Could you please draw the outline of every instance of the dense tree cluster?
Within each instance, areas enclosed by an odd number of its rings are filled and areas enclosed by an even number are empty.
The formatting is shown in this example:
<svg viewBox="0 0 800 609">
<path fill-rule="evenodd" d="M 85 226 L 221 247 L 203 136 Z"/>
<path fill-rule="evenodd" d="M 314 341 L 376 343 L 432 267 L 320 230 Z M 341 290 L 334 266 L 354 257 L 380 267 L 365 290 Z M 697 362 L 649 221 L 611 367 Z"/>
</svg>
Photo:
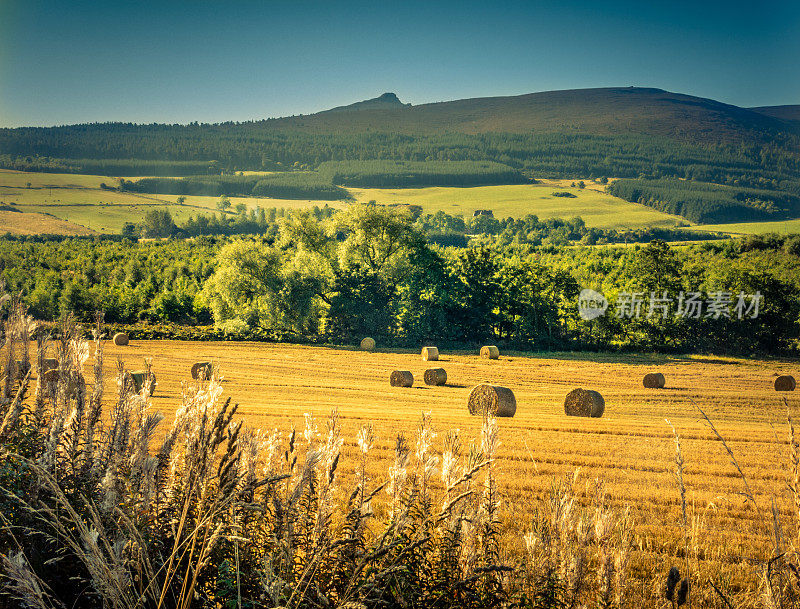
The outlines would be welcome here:
<svg viewBox="0 0 800 609">
<path fill-rule="evenodd" d="M 663 241 L 627 248 L 533 247 L 483 237 L 464 248 L 444 248 L 431 244 L 425 230 L 456 234 L 465 220 L 439 215 L 414 217 L 405 208 L 353 205 L 340 214 L 325 209 L 264 217 L 264 223 L 275 224 L 274 234 L 245 238 L 223 237 L 150 241 L 70 239 L 56 241 L 0 240 L 1 275 L 10 289 L 21 294 L 35 316 L 50 320 L 70 310 L 89 320 L 95 310 L 105 310 L 108 322 L 133 323 L 140 319 L 195 324 L 214 322 L 227 331 L 243 337 L 267 330 L 297 339 L 349 342 L 369 334 L 385 343 L 412 346 L 427 341 L 466 346 L 490 341 L 521 348 L 554 349 L 602 349 L 629 346 L 639 348 L 750 353 L 755 351 L 776 352 L 796 348 L 800 315 L 800 237 L 751 238 L 672 248 Z M 630 318 L 618 314 L 622 294 L 639 292 L 646 298 L 667 291 L 675 298 L 682 292 L 762 294 L 763 300 L 758 318 L 649 316 Z M 611 302 L 607 315 L 588 322 L 578 316 L 577 295 L 586 286 L 603 292 Z M 576 220 L 561 223 L 566 231 L 580 231 L 583 222 Z"/>
<path fill-rule="evenodd" d="M 450 215 L 441 210 L 433 214 L 422 214 L 422 207 L 414 205 L 389 206 L 407 211 L 415 222 L 414 226 L 424 234 L 429 242 L 445 246 L 466 247 L 471 239 L 481 238 L 500 246 L 524 246 L 603 245 L 615 243 L 647 243 L 657 238 L 668 242 L 726 239 L 728 235 L 681 228 L 654 227 L 637 229 L 604 229 L 587 226 L 581 217 L 575 217 L 570 219 L 552 218 L 541 220 L 533 214 L 517 219 L 509 217 L 500 219 L 485 215 L 474 216 L 466 220 L 461 216 Z M 156 209 L 147 212 L 138 226 L 128 223 L 123 230 L 123 235 L 132 238 L 141 236 L 146 238 L 236 235 L 261 235 L 274 241 L 279 231 L 279 221 L 288 214 L 285 208 L 248 208 L 240 202 L 235 213 L 228 211 L 231 203 L 223 195 L 217 205 L 223 213 L 202 214 L 191 216 L 178 226 L 168 211 Z M 338 211 L 326 205 L 322 207 L 315 206 L 310 211 L 318 221 L 328 219 Z"/>
<path fill-rule="evenodd" d="M 485 215 L 475 216 L 466 221 L 460 216 L 452 216 L 440 210 L 434 214 L 420 215 L 416 225 L 435 242 L 445 245 L 455 245 L 466 242 L 461 236 L 489 236 L 497 246 L 562 246 L 578 244 L 585 245 L 603 245 L 611 243 L 647 243 L 656 239 L 668 241 L 696 241 L 720 239 L 718 234 L 681 228 L 606 229 L 588 227 L 580 216 L 569 219 L 549 218 L 542 220 L 531 214 L 517 219 L 509 217 L 500 219 Z"/>
<path fill-rule="evenodd" d="M 284 172 L 275 174 L 259 175 L 228 175 L 184 177 L 180 179 L 168 178 L 146 178 L 134 181 L 122 180 L 120 188 L 127 191 L 143 193 L 200 196 L 249 196 L 288 199 L 304 199 L 337 200 L 348 198 L 349 194 L 346 190 L 335 185 L 327 178 L 316 172 Z"/>
<path fill-rule="evenodd" d="M 501 163 L 486 161 L 430 161 L 374 160 L 372 161 L 331 161 L 320 164 L 318 171 L 331 183 L 348 187 L 371 188 L 401 188 L 435 186 L 472 186 L 502 184 L 518 184 L 530 182 L 519 171 Z"/>
<path fill-rule="evenodd" d="M 95 175 L 118 176 L 128 175 L 133 176 L 186 176 L 202 174 L 218 174 L 220 170 L 219 163 L 214 161 L 149 160 L 135 159 L 67 159 L 44 157 L 36 155 L 16 156 L 0 153 L 0 166 L 4 168 L 30 172 L 79 173 Z"/>
<path fill-rule="evenodd" d="M 679 215 L 698 223 L 714 223 L 790 219 L 800 215 L 800 194 L 771 190 L 722 185 L 668 178 L 656 179 L 627 179 L 617 180 L 608 187 L 608 192 L 625 200 L 645 204 L 670 214 Z"/>
<path fill-rule="evenodd" d="M 291 169 L 298 166 L 315 168 L 325 161 L 396 160 L 420 162 L 441 161 L 494 161 L 534 175 L 552 177 L 672 177 L 800 193 L 800 145 L 797 136 L 784 135 L 762 145 L 747 142 L 695 144 L 677 141 L 666 137 L 629 134 L 605 135 L 558 133 L 483 133 L 475 134 L 444 132 L 412 134 L 342 131 L 335 133 L 312 133 L 299 128 L 274 129 L 268 121 L 210 125 L 141 125 L 112 123 L 45 128 L 0 129 L 0 166 L 45 171 L 72 169 L 82 172 L 115 175 L 150 175 L 149 171 L 126 171 L 150 161 L 165 162 L 163 175 L 177 175 L 166 162 L 198 162 L 198 174 L 218 171 Z M 106 167 L 75 159 L 107 160 Z"/>
</svg>

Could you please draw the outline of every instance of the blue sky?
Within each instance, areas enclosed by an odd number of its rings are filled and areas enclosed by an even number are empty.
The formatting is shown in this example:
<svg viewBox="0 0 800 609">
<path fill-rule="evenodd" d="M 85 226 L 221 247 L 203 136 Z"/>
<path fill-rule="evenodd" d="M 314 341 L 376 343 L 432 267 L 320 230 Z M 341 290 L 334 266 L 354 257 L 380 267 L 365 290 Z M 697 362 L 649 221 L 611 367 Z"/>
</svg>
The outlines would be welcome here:
<svg viewBox="0 0 800 609">
<path fill-rule="evenodd" d="M 313 112 L 390 92 L 413 104 L 481 96 L 510 95 L 548 90 L 609 86 L 651 86 L 745 106 L 800 104 L 800 2 L 639 2 L 627 1 L 587 2 L 401 2 L 221 2 L 193 1 L 129 2 L 0 0 L 0 126 L 47 125 L 100 121 L 167 122 L 245 120 Z"/>
</svg>

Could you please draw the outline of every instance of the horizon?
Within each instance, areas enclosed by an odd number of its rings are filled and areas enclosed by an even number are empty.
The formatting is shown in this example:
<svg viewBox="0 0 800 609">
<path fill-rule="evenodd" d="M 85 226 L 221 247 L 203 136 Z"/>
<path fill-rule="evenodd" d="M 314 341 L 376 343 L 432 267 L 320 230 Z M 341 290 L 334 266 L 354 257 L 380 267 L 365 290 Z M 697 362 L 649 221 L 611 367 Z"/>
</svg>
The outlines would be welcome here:
<svg viewBox="0 0 800 609">
<path fill-rule="evenodd" d="M 355 100 L 333 107 L 320 108 L 311 112 L 273 116 L 246 118 L 235 120 L 225 119 L 211 122 L 191 120 L 183 122 L 161 122 L 157 121 L 141 122 L 122 120 L 94 121 L 88 121 L 80 123 L 61 123 L 49 125 L 26 125 L 8 126 L 0 125 L 0 128 L 56 128 L 87 124 L 131 124 L 143 126 L 150 124 L 188 126 L 192 124 L 209 125 L 217 125 L 229 123 L 239 123 L 256 122 L 310 116 L 316 114 L 346 107 L 364 101 L 371 101 L 387 94 L 395 95 L 405 108 L 414 108 L 429 105 L 462 101 L 470 99 L 486 99 L 516 97 L 520 97 L 528 95 L 574 91 L 587 91 L 609 89 L 646 89 L 679 95 L 689 95 L 678 91 L 670 91 L 656 87 L 631 85 L 615 86 L 532 91 L 516 94 L 492 96 L 482 96 L 471 98 L 446 99 L 433 101 L 425 101 L 414 104 L 407 102 L 403 96 L 395 91 L 385 91 L 367 98 Z M 744 109 L 775 107 L 791 107 L 799 104 L 780 104 L 772 105 L 740 107 Z M 723 103 L 730 103 L 723 100 L 711 100 Z M 691 95 L 699 99 L 710 99 Z"/>
<path fill-rule="evenodd" d="M 656 88 L 744 107 L 800 104 L 800 70 L 790 58 L 800 55 L 800 8 L 787 2 L 766 2 L 756 14 L 743 3 L 676 3 L 640 6 L 628 0 L 617 0 L 600 8 L 586 2 L 511 2 L 496 8 L 473 2 L 427 5 L 411 2 L 400 10 L 351 2 L 335 6 L 308 1 L 291 4 L 244 2 L 225 7 L 209 2 L 188 3 L 174 0 L 117 6 L 86 0 L 64 7 L 51 0 L 0 1 L 0 83 L 0 126 L 11 127 L 116 122 L 175 124 L 237 122 L 311 114 L 391 92 L 412 105 L 473 98 L 523 95 L 536 92 L 630 86 Z"/>
</svg>

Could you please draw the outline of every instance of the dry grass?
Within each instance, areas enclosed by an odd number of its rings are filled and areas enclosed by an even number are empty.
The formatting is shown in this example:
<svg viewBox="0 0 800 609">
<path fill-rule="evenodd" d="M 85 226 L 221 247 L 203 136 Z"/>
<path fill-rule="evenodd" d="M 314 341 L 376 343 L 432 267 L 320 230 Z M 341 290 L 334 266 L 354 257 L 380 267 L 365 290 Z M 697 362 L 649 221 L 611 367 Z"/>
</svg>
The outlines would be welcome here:
<svg viewBox="0 0 800 609">
<path fill-rule="evenodd" d="M 501 362 L 489 362 L 472 353 L 447 353 L 450 387 L 391 388 L 385 383 L 389 371 L 400 367 L 420 376 L 425 367 L 415 352 L 369 353 L 348 349 L 243 343 L 196 343 L 135 340 L 125 349 L 106 342 L 102 376 L 85 363 L 86 393 L 113 401 L 117 355 L 129 369 L 149 358 L 160 383 L 152 408 L 167 415 L 153 441 L 162 441 L 182 401 L 182 386 L 196 357 L 214 361 L 225 378 L 223 385 L 247 423 L 265 430 L 307 427 L 307 412 L 322 416 L 337 406 L 342 443 L 338 474 L 382 480 L 397 465 L 396 434 L 414 437 L 420 412 L 432 411 L 424 433 L 447 435 L 460 428 L 459 441 L 480 443 L 492 438 L 491 486 L 485 492 L 499 512 L 491 517 L 518 544 L 520 529 L 531 532 L 520 551 L 552 563 L 562 585 L 571 581 L 572 565 L 589 559 L 581 554 L 591 525 L 601 580 L 597 585 L 606 600 L 627 586 L 612 583 L 616 573 L 629 573 L 661 589 L 670 566 L 690 575 L 697 595 L 719 593 L 742 601 L 737 607 L 785 606 L 760 602 L 764 594 L 780 595 L 781 583 L 767 572 L 762 583 L 760 568 L 796 544 L 798 527 L 797 450 L 793 432 L 787 433 L 786 414 L 797 409 L 797 401 L 789 394 L 786 404 L 776 398 L 772 385 L 775 373 L 793 371 L 797 361 L 759 361 L 725 358 L 676 358 L 662 357 L 558 354 L 532 357 L 509 352 Z M 464 407 L 470 386 L 486 380 L 513 389 L 519 407 L 513 419 L 497 419 L 495 431 L 480 430 Z M 578 383 L 601 390 L 608 405 L 603 419 L 563 417 L 563 395 Z M 669 389 L 643 396 L 640 385 L 643 370 L 656 366 L 671 378 Z M 370 427 L 370 458 L 363 459 L 360 432 Z M 436 467 L 438 443 L 420 458 Z M 616 506 L 615 515 L 592 509 L 593 505 Z M 104 392 L 92 385 L 91 378 L 105 378 Z M 553 480 L 569 480 L 567 485 L 554 490 Z M 622 513 L 633 526 L 617 526 Z M 448 441 L 441 459 L 444 477 Z M 613 530 L 633 536 L 624 541 Z"/>
<path fill-rule="evenodd" d="M 95 231 L 74 223 L 64 221 L 57 218 L 39 213 L 26 213 L 0 210 L 0 234 L 9 233 L 17 235 L 51 234 L 72 235 L 92 235 Z"/>
<path fill-rule="evenodd" d="M 770 531 L 757 517 L 752 505 L 740 499 L 741 481 L 719 442 L 693 406 L 700 403 L 737 455 L 758 506 L 768 508 L 774 494 L 780 516 L 788 522 L 794 518 L 786 488 L 785 408 L 773 390 L 774 373 L 794 372 L 799 363 L 721 358 L 684 358 L 558 354 L 529 357 L 509 352 L 499 363 L 464 353 L 443 355 L 451 385 L 444 387 L 417 385 L 411 389 L 391 388 L 386 380 L 393 369 L 409 370 L 420 379 L 427 367 L 416 352 L 372 353 L 335 348 L 244 343 L 195 343 L 135 340 L 124 349 L 108 345 L 105 365 L 111 367 L 117 355 L 130 367 L 151 356 L 159 384 L 153 407 L 171 418 L 184 381 L 197 358 L 214 360 L 226 380 L 224 386 L 247 422 L 262 429 L 285 428 L 291 423 L 301 426 L 305 411 L 323 415 L 337 406 L 345 438 L 369 422 L 374 428 L 376 450 L 366 467 L 376 477 L 388 466 L 397 431 L 412 435 L 420 412 L 431 411 L 437 430 L 462 429 L 465 441 L 474 439 L 474 420 L 465 407 L 471 386 L 486 381 L 513 389 L 518 407 L 514 419 L 498 419 L 502 441 L 497 454 L 498 481 L 505 500 L 524 519 L 532 497 L 546 496 L 553 476 L 562 476 L 580 469 L 583 478 L 604 480 L 606 492 L 618 503 L 632 505 L 640 547 L 634 560 L 667 568 L 683 550 L 680 498 L 672 482 L 674 439 L 664 419 L 669 419 L 681 435 L 688 503 L 704 519 L 698 535 L 710 534 L 724 553 L 705 557 L 712 565 L 724 566 L 733 582 L 747 580 L 752 570 L 746 559 L 759 557 Z M 603 419 L 563 417 L 563 397 L 578 384 L 598 389 L 607 400 Z M 668 389 L 642 395 L 641 377 L 655 365 L 671 379 Z M 342 466 L 348 468 L 358 449 L 353 443 L 344 444 Z M 790 408 L 798 407 L 798 397 L 787 393 Z"/>
</svg>

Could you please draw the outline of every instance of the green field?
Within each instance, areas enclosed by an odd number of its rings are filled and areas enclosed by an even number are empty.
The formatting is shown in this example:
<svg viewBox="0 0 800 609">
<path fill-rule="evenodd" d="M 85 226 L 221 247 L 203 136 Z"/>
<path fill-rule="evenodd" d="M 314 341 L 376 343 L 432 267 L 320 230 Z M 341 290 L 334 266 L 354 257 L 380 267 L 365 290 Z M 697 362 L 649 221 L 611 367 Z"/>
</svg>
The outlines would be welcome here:
<svg viewBox="0 0 800 609">
<path fill-rule="evenodd" d="M 25 172 L 12 170 L 0 169 L 0 200 L 3 196 L 3 191 L 9 188 L 26 188 L 29 183 L 32 189 L 64 187 L 85 188 L 99 188 L 101 183 L 114 184 L 114 178 L 102 176 L 75 174 Z"/>
<path fill-rule="evenodd" d="M 239 203 L 247 204 L 248 210 L 260 207 L 267 209 L 272 208 L 301 209 L 317 206 L 322 207 L 326 205 L 339 209 L 345 208 L 347 203 L 339 201 L 305 200 L 294 200 L 263 197 L 229 197 L 233 209 Z M 202 210 L 217 211 L 216 207 L 219 197 L 211 196 L 186 196 L 184 205 L 198 208 Z M 148 195 L 156 196 L 161 200 L 172 202 L 176 202 L 179 195 Z"/>
<path fill-rule="evenodd" d="M 491 209 L 496 218 L 509 217 L 523 217 L 529 214 L 535 214 L 541 219 L 553 217 L 569 218 L 580 215 L 588 226 L 608 229 L 650 227 L 672 227 L 685 220 L 677 216 L 668 215 L 640 204 L 630 203 L 591 188 L 559 188 L 555 184 L 542 183 L 531 185 L 515 185 L 462 188 L 454 187 L 437 187 L 413 189 L 348 189 L 359 202 L 374 201 L 384 204 L 396 203 L 421 205 L 425 213 L 434 213 L 441 210 L 452 215 L 462 214 L 470 218 L 476 209 Z M 577 198 L 553 197 L 555 190 L 567 190 Z"/>
<path fill-rule="evenodd" d="M 775 233 L 781 234 L 800 233 L 800 218 L 791 220 L 768 222 L 755 222 L 731 224 L 699 225 L 692 227 L 693 229 L 709 231 L 718 231 L 728 233 L 733 235 L 744 234 L 752 234 Z"/>
<path fill-rule="evenodd" d="M 581 215 L 587 226 L 608 229 L 673 227 L 680 223 L 688 224 L 684 218 L 663 213 L 643 205 L 628 202 L 605 193 L 599 184 L 588 181 L 585 189 L 571 188 L 572 180 L 543 180 L 536 184 L 469 187 L 438 187 L 399 189 L 348 189 L 358 202 L 376 201 L 381 204 L 418 204 L 427 214 L 441 210 L 450 214 L 471 217 L 476 209 L 491 209 L 497 218 L 536 215 L 541 219 L 555 217 L 568 218 Z M 46 214 L 82 228 L 102 233 L 119 233 L 125 222 L 138 222 L 150 208 L 167 208 L 179 225 L 190 216 L 215 212 L 219 196 L 188 196 L 182 205 L 177 204 L 178 195 L 149 195 L 100 189 L 100 183 L 115 184 L 115 179 L 102 176 L 70 174 L 34 173 L 0 170 L 0 203 L 12 204 L 24 212 Z M 800 232 L 800 219 L 790 221 L 731 224 L 696 225 L 691 228 L 706 231 L 717 231 L 731 234 L 786 233 Z M 230 197 L 232 208 L 243 202 L 248 209 L 267 208 L 303 209 L 317 206 L 346 207 L 345 202 L 244 197 Z M 555 191 L 569 191 L 575 198 L 552 196 Z M 0 232 L 17 232 L 13 227 L 0 224 Z"/>
<path fill-rule="evenodd" d="M 203 196 L 188 196 L 182 206 L 177 204 L 178 195 L 150 195 L 101 189 L 100 184 L 116 185 L 116 179 L 102 176 L 69 174 L 31 173 L 0 170 L 0 203 L 13 204 L 22 212 L 46 214 L 74 225 L 75 231 L 65 226 L 49 227 L 56 231 L 71 234 L 81 234 L 80 227 L 101 233 L 119 233 L 126 222 L 139 222 L 147 211 L 155 207 L 169 209 L 176 223 L 180 224 L 190 217 L 217 211 L 216 207 L 219 197 Z M 328 205 L 341 208 L 346 204 L 329 201 L 293 200 L 247 197 L 230 197 L 232 208 L 243 201 L 250 210 L 259 207 L 297 209 Z M 19 232 L 16 226 L 0 222 L 0 233 Z"/>
</svg>

